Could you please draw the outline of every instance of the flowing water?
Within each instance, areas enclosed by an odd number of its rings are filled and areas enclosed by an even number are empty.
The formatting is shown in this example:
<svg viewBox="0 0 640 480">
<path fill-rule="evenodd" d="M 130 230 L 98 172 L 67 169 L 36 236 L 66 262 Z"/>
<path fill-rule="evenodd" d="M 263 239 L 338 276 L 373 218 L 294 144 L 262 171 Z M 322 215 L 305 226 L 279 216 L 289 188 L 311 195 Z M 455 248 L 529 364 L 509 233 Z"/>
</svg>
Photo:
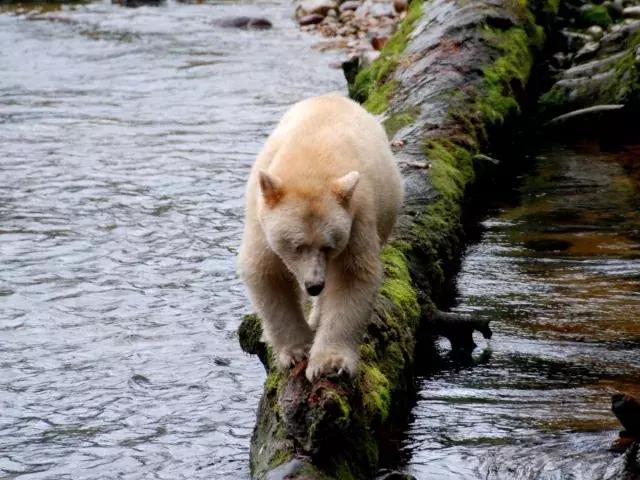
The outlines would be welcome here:
<svg viewBox="0 0 640 480">
<path fill-rule="evenodd" d="M 344 88 L 340 72 L 326 68 L 330 58 L 309 48 L 314 40 L 292 23 L 290 0 L 246 0 L 125 9 L 104 1 L 64 8 L 44 3 L 26 10 L 0 6 L 0 432 L 0 478 L 49 479 L 240 479 L 248 477 L 248 446 L 264 376 L 258 360 L 240 353 L 235 330 L 248 305 L 235 273 L 234 259 L 241 228 L 243 183 L 255 153 L 287 104 L 309 95 Z M 408 470 L 420 479 L 597 479 L 610 477 L 622 460 L 606 450 L 619 428 L 609 410 L 609 394 L 617 389 L 640 394 L 640 148 L 605 154 L 587 146 L 575 149 L 553 148 L 536 155 L 536 168 L 521 180 L 519 205 L 500 205 L 484 223 L 484 238 L 467 253 L 460 278 L 458 310 L 493 317 L 494 339 L 479 350 L 473 365 L 445 360 L 436 373 L 424 378 L 403 450 Z M 275 24 L 271 31 L 246 31 L 216 27 L 216 20 L 237 15 L 265 16 Z"/>
<path fill-rule="evenodd" d="M 101 2 L 66 8 L 44 3 L 26 11 L 0 4 L 0 478 L 49 479 L 240 479 L 248 477 L 248 447 L 264 376 L 259 361 L 241 353 L 235 333 L 242 314 L 250 308 L 235 274 L 234 258 L 241 230 L 243 184 L 255 154 L 285 108 L 296 99 L 345 87 L 341 73 L 326 66 L 331 59 L 309 48 L 315 40 L 294 25 L 290 0 L 245 0 L 128 9 Z M 275 27 L 267 31 L 246 31 L 216 27 L 216 19 L 241 15 L 268 17 Z"/>
<path fill-rule="evenodd" d="M 470 364 L 447 359 L 434 374 L 424 377 L 403 448 L 407 470 L 419 479 L 590 479 L 618 479 L 625 459 L 608 451 L 620 428 L 610 409 L 610 394 L 618 390 L 640 395 L 640 147 L 629 146 L 615 153 L 601 152 L 597 146 L 586 144 L 571 148 L 555 146 L 540 151 L 533 157 L 534 167 L 521 179 L 516 203 L 501 201 L 483 223 L 482 239 L 467 252 L 458 281 L 459 296 L 456 311 L 478 314 L 492 319 L 494 335 L 490 342 L 478 341 L 481 347 Z"/>
</svg>

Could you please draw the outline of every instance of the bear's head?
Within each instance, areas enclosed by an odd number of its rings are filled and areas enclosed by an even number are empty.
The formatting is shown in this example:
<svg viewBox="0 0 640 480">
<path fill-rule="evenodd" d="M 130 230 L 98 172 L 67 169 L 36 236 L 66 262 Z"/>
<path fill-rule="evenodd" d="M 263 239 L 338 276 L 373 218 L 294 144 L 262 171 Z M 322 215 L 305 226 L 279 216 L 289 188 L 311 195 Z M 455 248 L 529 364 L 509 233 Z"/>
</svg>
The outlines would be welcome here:
<svg viewBox="0 0 640 480">
<path fill-rule="evenodd" d="M 262 195 L 259 211 L 259 220 L 269 245 L 296 278 L 302 289 L 312 296 L 318 296 L 324 288 L 327 265 L 331 260 L 343 253 L 349 242 L 353 220 L 350 204 L 360 176 L 358 172 L 354 171 L 330 181 L 327 188 L 322 191 L 312 191 L 290 188 L 277 177 L 262 170 L 259 174 L 259 182 Z"/>
</svg>

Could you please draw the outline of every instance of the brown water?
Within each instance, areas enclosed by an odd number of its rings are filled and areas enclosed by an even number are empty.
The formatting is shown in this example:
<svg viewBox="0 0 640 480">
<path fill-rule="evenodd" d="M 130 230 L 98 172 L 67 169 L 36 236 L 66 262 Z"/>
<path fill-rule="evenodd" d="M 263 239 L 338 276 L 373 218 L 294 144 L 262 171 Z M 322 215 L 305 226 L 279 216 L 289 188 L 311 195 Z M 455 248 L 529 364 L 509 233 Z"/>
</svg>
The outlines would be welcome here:
<svg viewBox="0 0 640 480">
<path fill-rule="evenodd" d="M 423 379 L 403 449 L 407 470 L 419 479 L 617 479 L 625 458 L 607 451 L 620 429 L 610 409 L 610 394 L 619 390 L 640 395 L 640 146 L 630 146 L 617 153 L 603 153 L 595 146 L 586 144 L 572 148 L 553 146 L 534 155 L 534 168 L 521 179 L 516 202 L 499 204 L 482 224 L 484 231 L 480 242 L 468 249 L 458 281 L 459 295 L 456 311 L 475 313 L 493 319 L 494 338 L 489 343 L 480 339 L 473 366 L 444 358 L 436 373 Z"/>
<path fill-rule="evenodd" d="M 0 6 L 0 479 L 240 479 L 248 477 L 248 448 L 265 373 L 257 360 L 240 352 L 235 331 L 249 304 L 235 275 L 234 258 L 241 227 L 243 184 L 255 154 L 287 105 L 305 96 L 345 88 L 341 73 L 326 67 L 331 58 L 309 48 L 315 40 L 294 25 L 290 0 L 247 0 L 125 9 L 103 1 L 62 9 L 52 4 L 16 14 L 15 6 Z M 240 15 L 263 15 L 275 24 L 270 31 L 244 31 L 215 27 L 215 19 Z"/>
</svg>

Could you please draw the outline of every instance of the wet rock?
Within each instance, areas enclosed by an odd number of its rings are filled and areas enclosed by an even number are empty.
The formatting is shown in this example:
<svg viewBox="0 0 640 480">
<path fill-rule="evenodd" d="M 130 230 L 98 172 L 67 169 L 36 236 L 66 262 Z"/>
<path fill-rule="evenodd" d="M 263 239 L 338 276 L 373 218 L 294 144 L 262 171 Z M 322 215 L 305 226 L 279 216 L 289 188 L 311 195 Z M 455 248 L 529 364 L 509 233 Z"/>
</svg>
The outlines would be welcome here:
<svg viewBox="0 0 640 480">
<path fill-rule="evenodd" d="M 337 9 L 337 4 L 332 0 L 305 0 L 299 4 L 297 12 L 298 16 L 302 17 L 315 14 L 325 17 L 329 11 L 333 9 Z"/>
<path fill-rule="evenodd" d="M 371 0 L 366 0 L 356 11 L 356 16 L 360 18 L 373 17 L 395 17 L 395 11 L 393 5 L 390 3 L 382 3 L 374 2 Z"/>
<path fill-rule="evenodd" d="M 571 63 L 571 56 L 561 52 L 558 52 L 552 56 L 552 60 L 551 62 L 552 66 L 558 69 L 565 69 L 569 67 Z"/>
<path fill-rule="evenodd" d="M 578 51 L 574 59 L 574 63 L 578 63 L 589 60 L 595 57 L 596 54 L 600 48 L 600 43 L 598 42 L 590 41 L 583 47 Z"/>
<path fill-rule="evenodd" d="M 231 17 L 222 19 L 216 22 L 216 24 L 222 27 L 227 28 L 252 29 L 259 30 L 263 30 L 272 28 L 272 23 L 268 20 L 264 18 L 241 16 L 239 17 Z"/>
<path fill-rule="evenodd" d="M 640 19 L 640 6 L 630 6 L 632 7 L 628 7 L 624 8 L 623 12 L 623 16 L 626 18 Z"/>
<path fill-rule="evenodd" d="M 534 240 L 530 240 L 525 242 L 524 243 L 525 248 L 539 252 L 559 251 L 563 251 L 567 250 L 572 246 L 571 242 L 563 240 L 551 239 L 538 239 Z"/>
<path fill-rule="evenodd" d="M 406 0 L 394 0 L 393 3 L 394 8 L 397 13 L 401 13 L 407 10 L 408 8 L 408 1 Z"/>
<path fill-rule="evenodd" d="M 349 0 L 341 4 L 339 8 L 340 12 L 353 11 L 357 10 L 360 7 L 361 3 L 360 1 L 353 0 Z"/>
<path fill-rule="evenodd" d="M 592 37 L 594 41 L 598 41 L 603 37 L 604 33 L 603 29 L 600 26 L 594 25 L 587 29 L 587 34 L 591 36 Z"/>
<path fill-rule="evenodd" d="M 116 4 L 130 8 L 135 8 L 143 6 L 159 6 L 164 4 L 166 0 L 112 0 L 112 4 Z"/>
<path fill-rule="evenodd" d="M 378 478 L 380 479 L 377 480 L 418 480 L 414 476 L 407 473 L 397 471 L 394 471 L 386 473 L 382 476 Z"/>
<path fill-rule="evenodd" d="M 343 23 L 347 23 L 352 20 L 355 16 L 355 11 L 353 10 L 346 10 L 340 12 L 340 16 L 339 17 L 340 19 Z"/>
<path fill-rule="evenodd" d="M 622 15 L 623 11 L 623 9 L 622 5 L 618 2 L 607 0 L 602 4 L 607 8 L 607 10 L 611 17 L 615 19 L 619 19 Z"/>
<path fill-rule="evenodd" d="M 605 28 L 613 22 L 609 10 L 605 4 L 601 5 L 585 4 L 580 9 L 580 19 L 582 24 L 586 26 L 591 25 L 597 25 Z"/>
<path fill-rule="evenodd" d="M 583 33 L 570 31 L 565 29 L 561 31 L 565 44 L 565 49 L 572 51 L 577 51 L 584 47 L 588 42 L 592 41 L 592 37 L 589 35 Z"/>
<path fill-rule="evenodd" d="M 312 14 L 303 16 L 299 19 L 299 23 L 301 26 L 312 25 L 317 24 L 323 21 L 325 17 L 323 15 L 317 14 Z"/>
<path fill-rule="evenodd" d="M 612 404 L 611 409 L 618 419 L 624 428 L 626 437 L 634 437 L 638 440 L 640 440 L 640 399 L 634 397 L 628 394 L 621 393 L 612 394 Z"/>
</svg>

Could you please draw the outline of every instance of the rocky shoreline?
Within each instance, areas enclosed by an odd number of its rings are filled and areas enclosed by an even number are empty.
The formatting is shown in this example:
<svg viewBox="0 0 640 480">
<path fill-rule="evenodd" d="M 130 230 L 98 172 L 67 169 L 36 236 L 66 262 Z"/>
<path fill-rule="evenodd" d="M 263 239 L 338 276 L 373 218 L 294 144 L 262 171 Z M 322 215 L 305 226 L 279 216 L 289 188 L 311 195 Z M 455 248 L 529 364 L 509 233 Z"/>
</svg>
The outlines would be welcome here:
<svg viewBox="0 0 640 480">
<path fill-rule="evenodd" d="M 382 49 L 396 30 L 398 25 L 407 15 L 408 4 L 407 0 L 302 0 L 296 4 L 295 15 L 302 30 L 320 34 L 323 38 L 315 47 L 321 50 L 337 50 L 345 52 L 344 59 L 349 61 L 358 60 L 361 65 L 369 65 L 378 58 Z"/>
</svg>

